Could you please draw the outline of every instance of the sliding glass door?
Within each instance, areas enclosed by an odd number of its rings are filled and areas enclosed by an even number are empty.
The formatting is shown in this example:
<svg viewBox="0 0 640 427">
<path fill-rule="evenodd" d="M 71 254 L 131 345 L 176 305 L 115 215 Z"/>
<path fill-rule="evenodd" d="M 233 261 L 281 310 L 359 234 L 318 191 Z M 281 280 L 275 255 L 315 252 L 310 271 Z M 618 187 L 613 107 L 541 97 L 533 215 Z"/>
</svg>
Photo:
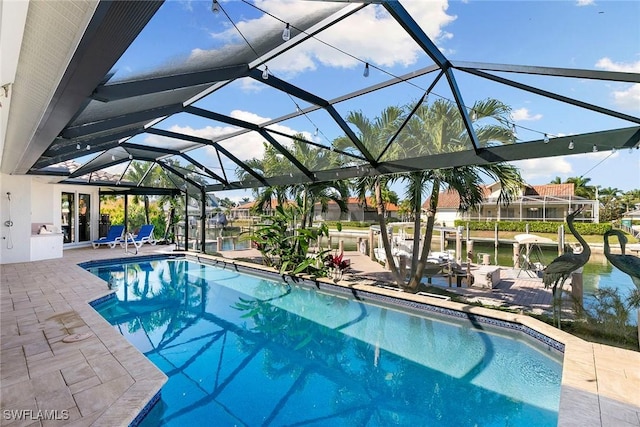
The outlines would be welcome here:
<svg viewBox="0 0 640 427">
<path fill-rule="evenodd" d="M 68 193 L 62 192 L 61 208 L 61 226 L 64 237 L 63 243 L 71 243 L 75 242 L 75 193 Z"/>
<path fill-rule="evenodd" d="M 77 243 L 91 241 L 91 195 L 87 194 L 66 192 L 62 192 L 61 197 L 61 226 L 64 237 L 64 243 Z"/>
</svg>

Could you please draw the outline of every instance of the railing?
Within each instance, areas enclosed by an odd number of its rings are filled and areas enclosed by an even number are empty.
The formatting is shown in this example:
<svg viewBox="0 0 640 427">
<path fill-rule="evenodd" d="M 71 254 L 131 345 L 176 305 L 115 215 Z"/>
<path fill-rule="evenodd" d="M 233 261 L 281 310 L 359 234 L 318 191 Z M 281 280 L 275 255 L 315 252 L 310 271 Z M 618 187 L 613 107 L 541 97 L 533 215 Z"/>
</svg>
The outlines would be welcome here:
<svg viewBox="0 0 640 427">
<path fill-rule="evenodd" d="M 626 232 L 636 238 L 640 239 L 640 230 L 635 229 L 631 227 L 624 225 L 620 224 L 619 227 L 621 230 Z"/>
</svg>

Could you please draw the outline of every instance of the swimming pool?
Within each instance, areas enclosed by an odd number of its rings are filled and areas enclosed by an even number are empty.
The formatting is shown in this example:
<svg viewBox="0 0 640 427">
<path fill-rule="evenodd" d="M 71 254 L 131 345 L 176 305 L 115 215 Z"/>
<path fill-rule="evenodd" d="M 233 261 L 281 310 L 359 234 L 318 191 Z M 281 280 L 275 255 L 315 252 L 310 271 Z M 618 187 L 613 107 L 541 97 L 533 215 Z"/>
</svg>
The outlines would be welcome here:
<svg viewBox="0 0 640 427">
<path fill-rule="evenodd" d="M 97 266 L 88 269 L 103 278 L 116 290 L 116 297 L 95 308 L 170 378 L 163 388 L 161 400 L 143 421 L 143 425 L 211 424 L 220 425 L 523 425 L 556 425 L 560 391 L 561 355 L 528 337 L 470 319 L 402 310 L 376 302 L 266 278 L 180 259 Z"/>
</svg>

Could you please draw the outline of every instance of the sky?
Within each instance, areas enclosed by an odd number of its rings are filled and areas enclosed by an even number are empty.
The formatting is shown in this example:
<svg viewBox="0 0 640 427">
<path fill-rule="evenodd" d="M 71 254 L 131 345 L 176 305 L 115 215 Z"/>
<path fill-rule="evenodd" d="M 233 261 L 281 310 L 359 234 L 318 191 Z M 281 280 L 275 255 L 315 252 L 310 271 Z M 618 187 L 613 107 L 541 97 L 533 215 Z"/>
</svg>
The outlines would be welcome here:
<svg viewBox="0 0 640 427">
<path fill-rule="evenodd" d="M 640 73 L 640 1 L 475 1 L 415 0 L 401 2 L 444 55 L 452 61 L 483 62 Z M 186 69 L 219 60 L 221 52 L 239 62 L 252 60 L 274 44 L 286 21 L 298 28 L 304 18 L 312 20 L 339 8 L 344 4 L 294 0 L 253 0 L 252 7 L 243 1 L 219 1 L 224 12 L 212 13 L 210 1 L 188 1 L 168 0 L 115 67 L 114 80 L 131 78 L 159 67 Z M 431 64 L 431 60 L 380 6 L 370 5 L 337 25 L 267 63 L 271 74 L 328 100 Z M 635 124 L 588 111 L 493 83 L 459 72 L 457 78 L 466 105 L 491 96 L 509 105 L 519 141 L 542 139 L 543 135 L 564 136 L 630 126 Z M 533 185 L 547 183 L 555 178 L 582 177 L 591 179 L 590 184 L 627 191 L 640 188 L 640 149 L 596 152 L 582 155 L 535 159 L 516 162 L 526 182 Z M 260 123 L 295 111 L 309 105 L 250 79 L 241 79 L 198 101 L 194 105 L 254 123 Z M 515 76 L 510 73 L 509 78 L 636 117 L 640 116 L 640 84 L 616 83 L 582 79 L 555 79 L 539 76 Z M 410 105 L 418 100 L 434 77 L 430 75 L 356 99 L 336 104 L 336 109 L 344 118 L 350 111 L 361 111 L 373 120 L 388 105 Z M 298 132 L 325 146 L 343 133 L 323 110 L 277 124 L 273 128 L 289 134 Z M 238 130 L 231 126 L 179 113 L 158 124 L 162 128 L 209 138 Z M 240 159 L 259 157 L 263 151 L 260 135 L 248 134 L 221 143 Z M 212 149 L 202 148 L 188 153 L 216 172 L 222 172 Z M 450 89 L 438 83 L 429 98 L 453 99 Z M 246 197 L 252 198 L 250 191 L 217 192 L 218 197 L 236 200 Z M 133 142 L 162 144 L 158 136 L 140 135 Z M 372 65 L 367 79 L 362 74 L 365 61 Z M 225 162 L 226 174 L 233 174 L 235 168 Z M 405 190 L 398 184 L 394 189 L 402 197 Z"/>
</svg>

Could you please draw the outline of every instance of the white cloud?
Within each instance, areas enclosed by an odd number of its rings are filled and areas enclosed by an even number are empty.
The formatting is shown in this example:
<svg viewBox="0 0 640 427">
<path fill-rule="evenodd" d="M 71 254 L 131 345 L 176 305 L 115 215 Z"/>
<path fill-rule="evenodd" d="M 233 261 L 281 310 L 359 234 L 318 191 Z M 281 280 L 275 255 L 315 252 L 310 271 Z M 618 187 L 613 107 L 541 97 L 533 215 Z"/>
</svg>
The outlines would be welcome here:
<svg viewBox="0 0 640 427">
<path fill-rule="evenodd" d="M 179 2 L 185 10 L 192 11 L 193 11 L 192 2 L 192 0 L 181 0 L 183 1 L 179 1 Z"/>
<path fill-rule="evenodd" d="M 595 65 L 596 68 L 602 69 L 608 71 L 622 72 L 635 73 L 640 73 L 640 61 L 633 63 L 619 63 L 613 62 L 608 56 L 603 58 L 599 59 Z"/>
<path fill-rule="evenodd" d="M 528 183 L 536 183 L 549 182 L 557 176 L 570 175 L 573 171 L 572 165 L 563 157 L 554 157 L 552 158 L 544 158 L 530 159 L 513 162 L 512 164 L 520 169 L 521 174 L 524 180 Z"/>
<path fill-rule="evenodd" d="M 628 88 L 620 90 L 616 90 L 612 92 L 615 105 L 621 108 L 628 110 L 636 111 L 640 110 L 640 84 L 631 84 Z M 625 63 L 613 62 L 609 57 L 604 57 L 597 61 L 594 67 L 608 71 L 634 73 L 640 73 L 640 61 L 629 63 Z"/>
<path fill-rule="evenodd" d="M 249 132 L 238 136 L 221 141 L 218 143 L 228 150 L 235 156 L 242 160 L 247 160 L 256 157 L 260 157 L 264 154 L 263 139 L 260 135 L 254 132 Z M 175 125 L 170 130 L 172 131 L 200 137 L 208 139 L 212 139 L 238 131 L 241 129 L 231 126 L 207 126 L 203 128 L 195 129 L 189 126 L 181 126 Z M 207 166 L 218 165 L 218 161 L 215 148 L 210 146 L 206 147 L 207 154 L 210 158 L 210 162 L 205 162 Z M 235 170 L 236 164 L 229 162 L 223 166 Z M 246 116 L 241 119 L 246 120 Z"/>
<path fill-rule="evenodd" d="M 250 132 L 224 140 L 219 142 L 220 145 L 230 151 L 233 155 L 241 160 L 246 160 L 263 157 L 265 140 L 262 136 L 255 132 Z M 208 139 L 212 139 L 238 131 L 241 129 L 233 126 L 208 126 L 196 129 L 189 126 L 183 126 L 175 125 L 170 128 L 171 131 Z M 251 112 L 239 110 L 234 110 L 229 113 L 231 117 L 255 124 L 261 124 L 271 119 L 267 117 L 262 117 Z M 302 133 L 307 139 L 312 140 L 312 135 L 307 132 L 300 132 L 284 125 L 276 124 L 268 127 L 286 134 L 291 135 L 298 133 Z M 218 169 L 218 159 L 214 147 L 206 146 L 207 155 L 211 158 L 204 164 L 214 169 Z M 291 139 L 277 135 L 273 135 L 276 140 L 285 147 L 291 145 Z M 224 166 L 228 174 L 236 169 L 237 164 L 230 162 L 225 162 Z"/>
<path fill-rule="evenodd" d="M 577 0 L 576 5 L 580 7 L 585 6 L 595 5 L 595 1 L 593 0 Z"/>
<path fill-rule="evenodd" d="M 514 121 L 536 121 L 542 119 L 542 114 L 538 114 L 532 115 L 527 108 L 521 108 L 512 111 L 511 116 Z"/>
<path fill-rule="evenodd" d="M 415 63 L 422 51 L 393 18 L 379 5 L 370 5 L 316 36 L 325 43 L 312 39 L 306 41 L 268 63 L 269 69 L 279 76 L 288 77 L 307 70 L 314 70 L 318 63 L 330 67 L 348 68 L 360 66 L 361 62 L 348 55 L 353 55 L 359 59 L 381 67 L 400 65 L 406 66 Z M 454 35 L 441 29 L 457 18 L 446 13 L 448 6 L 447 0 L 438 0 L 430 1 L 414 0 L 402 2 L 404 6 L 433 41 L 449 39 Z M 256 6 L 285 21 L 295 22 L 297 17 L 312 14 L 322 10 L 337 8 L 335 4 L 320 2 L 302 2 L 295 0 L 256 0 Z M 264 14 L 261 18 L 240 21 L 236 23 L 239 30 L 250 42 L 264 37 L 265 33 L 281 34 L 283 24 Z M 234 28 L 212 34 L 212 38 L 224 40 L 235 40 L 239 37 Z M 204 52 L 193 50 L 192 57 L 201 56 Z M 327 44 L 338 48 L 348 53 L 346 56 Z"/>
<path fill-rule="evenodd" d="M 265 89 L 266 85 L 262 84 L 251 78 L 245 78 L 236 79 L 230 84 L 234 85 L 239 86 L 240 90 L 246 93 L 257 93 Z"/>
<path fill-rule="evenodd" d="M 615 104 L 621 108 L 638 111 L 640 108 L 640 84 L 634 84 L 627 90 L 618 91 L 614 91 L 613 94 Z"/>
</svg>

